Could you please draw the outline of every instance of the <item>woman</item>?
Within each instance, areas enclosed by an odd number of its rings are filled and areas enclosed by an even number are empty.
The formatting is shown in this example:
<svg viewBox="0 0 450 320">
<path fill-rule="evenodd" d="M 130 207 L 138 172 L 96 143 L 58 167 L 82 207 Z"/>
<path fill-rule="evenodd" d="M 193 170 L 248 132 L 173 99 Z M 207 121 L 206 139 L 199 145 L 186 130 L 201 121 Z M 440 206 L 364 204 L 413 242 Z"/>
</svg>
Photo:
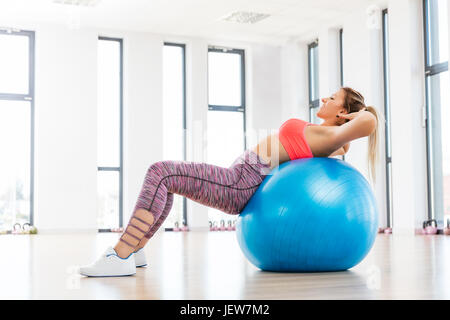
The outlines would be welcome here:
<svg viewBox="0 0 450 320">
<path fill-rule="evenodd" d="M 234 161 L 230 169 L 202 163 L 175 161 L 163 161 L 152 164 L 148 170 L 133 213 L 127 227 L 114 248 L 110 247 L 94 264 L 80 268 L 80 274 L 88 276 L 120 276 L 136 274 L 136 267 L 147 265 L 143 249 L 141 250 L 161 225 L 169 213 L 173 202 L 173 193 L 179 194 L 198 202 L 230 214 L 239 214 L 265 177 L 274 168 L 284 162 L 300 158 L 319 157 L 327 157 L 345 154 L 348 150 L 350 141 L 363 137 L 369 136 L 369 162 L 371 166 L 371 176 L 374 177 L 374 166 L 376 162 L 378 114 L 374 108 L 365 106 L 364 99 L 360 93 L 350 88 L 344 87 L 330 97 L 322 99 L 323 104 L 316 115 L 325 121 L 320 125 L 314 125 L 299 119 L 290 119 L 282 124 L 277 134 L 269 136 L 261 141 L 252 149 L 246 151 Z"/>
</svg>

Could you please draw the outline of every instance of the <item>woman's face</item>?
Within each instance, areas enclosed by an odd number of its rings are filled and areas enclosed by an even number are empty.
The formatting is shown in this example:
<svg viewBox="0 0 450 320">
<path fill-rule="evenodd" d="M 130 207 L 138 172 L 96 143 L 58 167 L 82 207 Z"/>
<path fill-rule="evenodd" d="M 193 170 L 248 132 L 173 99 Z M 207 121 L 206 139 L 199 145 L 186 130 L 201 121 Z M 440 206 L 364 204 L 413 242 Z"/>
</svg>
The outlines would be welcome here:
<svg viewBox="0 0 450 320">
<path fill-rule="evenodd" d="M 344 107 L 345 91 L 342 88 L 331 96 L 326 98 L 322 98 L 322 104 L 317 113 L 317 117 L 326 120 L 337 120 L 336 116 L 340 113 L 347 113 Z"/>
</svg>

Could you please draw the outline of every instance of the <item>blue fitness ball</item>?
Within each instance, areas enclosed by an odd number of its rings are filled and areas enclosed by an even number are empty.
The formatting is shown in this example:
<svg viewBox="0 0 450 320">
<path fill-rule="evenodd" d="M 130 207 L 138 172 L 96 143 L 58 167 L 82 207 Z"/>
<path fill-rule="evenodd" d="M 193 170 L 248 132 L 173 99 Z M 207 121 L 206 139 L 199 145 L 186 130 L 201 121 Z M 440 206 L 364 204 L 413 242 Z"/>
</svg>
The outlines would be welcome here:
<svg viewBox="0 0 450 320">
<path fill-rule="evenodd" d="M 244 254 L 253 265 L 265 271 L 292 272 L 318 272 L 346 270 L 358 264 L 368 253 L 374 243 L 378 226 L 378 210 L 375 197 L 368 182 L 361 173 L 345 161 L 332 158 L 310 158 L 288 161 L 273 169 L 270 175 L 265 178 L 240 215 L 236 225 L 236 231 L 238 242 Z"/>
</svg>

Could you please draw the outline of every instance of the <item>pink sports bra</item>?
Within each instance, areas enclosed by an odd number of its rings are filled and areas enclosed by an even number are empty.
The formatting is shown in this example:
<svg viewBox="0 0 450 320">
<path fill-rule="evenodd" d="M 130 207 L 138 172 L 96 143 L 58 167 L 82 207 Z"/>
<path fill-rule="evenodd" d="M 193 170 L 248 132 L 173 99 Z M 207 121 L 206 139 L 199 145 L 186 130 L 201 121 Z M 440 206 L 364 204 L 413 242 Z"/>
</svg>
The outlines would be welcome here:
<svg viewBox="0 0 450 320">
<path fill-rule="evenodd" d="M 304 129 L 309 125 L 318 125 L 316 124 L 310 123 L 300 119 L 295 118 L 291 118 L 283 123 L 279 129 L 279 139 L 289 156 L 291 160 L 303 158 L 309 158 L 314 157 L 309 146 L 305 139 L 304 134 Z"/>
</svg>

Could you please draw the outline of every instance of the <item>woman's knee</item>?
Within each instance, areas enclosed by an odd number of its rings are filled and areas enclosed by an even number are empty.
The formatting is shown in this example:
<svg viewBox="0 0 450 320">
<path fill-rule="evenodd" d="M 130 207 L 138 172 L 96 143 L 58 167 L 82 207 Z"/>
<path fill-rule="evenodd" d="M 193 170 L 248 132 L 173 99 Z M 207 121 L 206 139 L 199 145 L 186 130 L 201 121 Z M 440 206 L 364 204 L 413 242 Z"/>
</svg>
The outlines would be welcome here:
<svg viewBox="0 0 450 320">
<path fill-rule="evenodd" d="M 160 178 L 164 177 L 165 173 L 165 166 L 166 168 L 164 161 L 159 161 L 150 165 L 148 169 L 147 170 L 147 175 L 151 175 Z"/>
</svg>

